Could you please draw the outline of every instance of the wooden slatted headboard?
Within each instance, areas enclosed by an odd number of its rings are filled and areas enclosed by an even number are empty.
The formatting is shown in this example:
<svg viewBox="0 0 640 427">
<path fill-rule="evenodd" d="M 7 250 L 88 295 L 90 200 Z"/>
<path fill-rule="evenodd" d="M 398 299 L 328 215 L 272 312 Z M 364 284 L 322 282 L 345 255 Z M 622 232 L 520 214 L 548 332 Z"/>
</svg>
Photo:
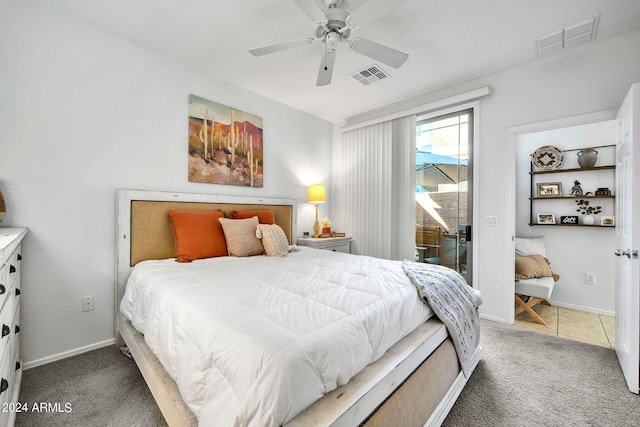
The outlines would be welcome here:
<svg viewBox="0 0 640 427">
<path fill-rule="evenodd" d="M 137 263 L 145 260 L 170 258 L 175 256 L 175 246 L 167 215 L 168 211 L 172 209 L 198 211 L 223 210 L 228 217 L 235 210 L 269 209 L 274 212 L 276 223 L 282 227 L 291 244 L 295 244 L 297 200 L 285 198 L 267 198 L 236 196 L 132 190 L 117 190 L 117 228 L 116 255 L 116 320 L 118 317 L 119 307 L 131 269 Z"/>
</svg>

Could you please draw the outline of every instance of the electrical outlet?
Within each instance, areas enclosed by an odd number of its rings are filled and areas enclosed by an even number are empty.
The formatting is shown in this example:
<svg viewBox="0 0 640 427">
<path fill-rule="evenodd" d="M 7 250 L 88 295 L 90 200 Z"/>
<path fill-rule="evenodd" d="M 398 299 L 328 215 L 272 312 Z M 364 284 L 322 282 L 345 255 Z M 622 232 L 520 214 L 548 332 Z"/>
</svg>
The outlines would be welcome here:
<svg viewBox="0 0 640 427">
<path fill-rule="evenodd" d="M 87 296 L 89 297 L 84 297 L 82 300 L 82 310 L 83 312 L 90 311 L 94 310 L 94 297 L 92 296 Z"/>
<path fill-rule="evenodd" d="M 596 284 L 596 274 L 594 273 L 585 273 L 585 283 L 588 284 Z"/>
</svg>

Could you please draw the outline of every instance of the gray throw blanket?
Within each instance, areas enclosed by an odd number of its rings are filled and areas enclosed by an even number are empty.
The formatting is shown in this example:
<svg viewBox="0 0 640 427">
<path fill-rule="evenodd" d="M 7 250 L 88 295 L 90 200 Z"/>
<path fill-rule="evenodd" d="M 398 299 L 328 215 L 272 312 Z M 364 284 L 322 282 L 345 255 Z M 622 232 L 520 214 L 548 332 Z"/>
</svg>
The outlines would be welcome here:
<svg viewBox="0 0 640 427">
<path fill-rule="evenodd" d="M 440 320 L 444 323 L 452 339 L 463 371 L 466 377 L 470 376 L 473 366 L 473 357 L 479 343 L 480 333 L 480 326 L 479 317 L 476 309 L 481 303 L 479 292 L 470 287 L 457 272 L 449 268 L 437 265 L 413 262 L 405 260 L 403 264 L 403 269 L 417 289 L 421 297 L 426 300 Z"/>
</svg>

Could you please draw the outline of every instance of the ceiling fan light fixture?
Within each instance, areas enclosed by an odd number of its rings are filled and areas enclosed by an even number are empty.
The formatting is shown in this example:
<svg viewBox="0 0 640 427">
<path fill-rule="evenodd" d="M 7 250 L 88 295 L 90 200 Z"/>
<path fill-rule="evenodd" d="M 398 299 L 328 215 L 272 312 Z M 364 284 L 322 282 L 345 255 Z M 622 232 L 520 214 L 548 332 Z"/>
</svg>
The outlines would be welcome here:
<svg viewBox="0 0 640 427">
<path fill-rule="evenodd" d="M 331 31 L 333 32 L 329 32 L 326 36 L 325 42 L 327 46 L 327 49 L 331 50 L 335 50 L 339 44 L 341 40 L 341 36 L 339 33 L 335 32 Z"/>
</svg>

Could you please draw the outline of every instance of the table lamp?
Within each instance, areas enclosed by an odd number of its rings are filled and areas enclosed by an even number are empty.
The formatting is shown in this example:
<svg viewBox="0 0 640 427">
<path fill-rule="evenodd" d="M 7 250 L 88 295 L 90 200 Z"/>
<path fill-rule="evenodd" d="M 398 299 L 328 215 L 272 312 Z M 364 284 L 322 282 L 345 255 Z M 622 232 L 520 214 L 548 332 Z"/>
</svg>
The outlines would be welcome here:
<svg viewBox="0 0 640 427">
<path fill-rule="evenodd" d="M 313 227 L 313 237 L 318 239 L 320 228 L 318 214 L 318 204 L 326 202 L 326 190 L 324 184 L 314 184 L 309 186 L 308 191 L 308 199 L 309 203 L 314 203 L 316 206 L 316 214 L 315 221 Z"/>
</svg>

